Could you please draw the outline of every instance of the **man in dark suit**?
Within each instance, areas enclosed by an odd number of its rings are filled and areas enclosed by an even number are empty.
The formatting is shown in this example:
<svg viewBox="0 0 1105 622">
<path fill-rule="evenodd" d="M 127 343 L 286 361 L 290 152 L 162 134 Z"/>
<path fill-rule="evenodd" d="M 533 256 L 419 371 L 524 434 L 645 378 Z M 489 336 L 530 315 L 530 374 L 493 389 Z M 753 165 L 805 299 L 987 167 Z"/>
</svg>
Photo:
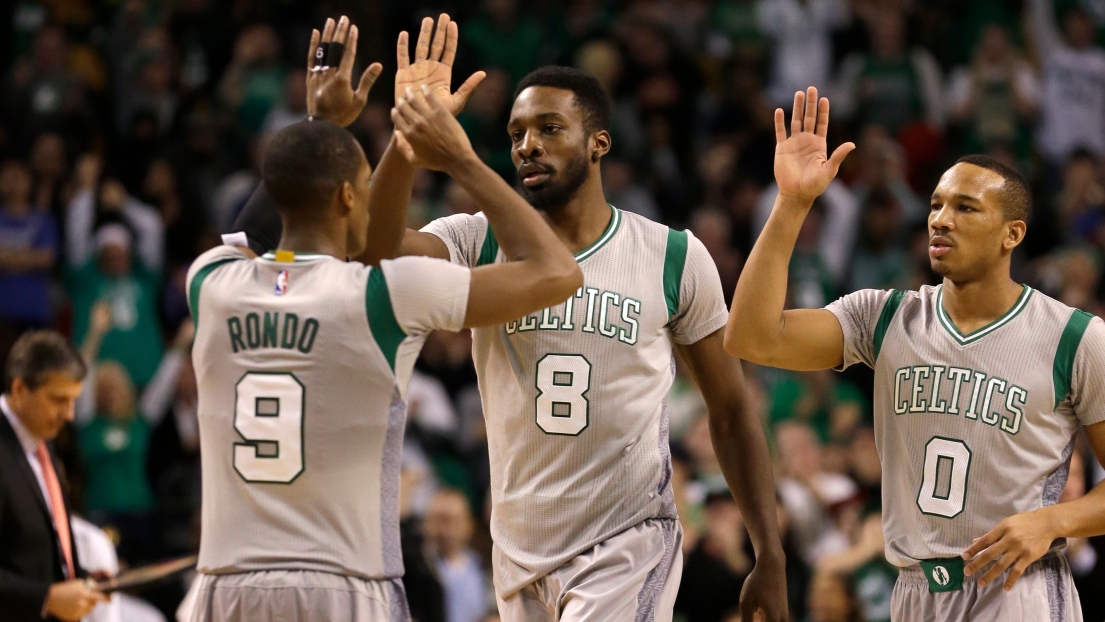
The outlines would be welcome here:
<svg viewBox="0 0 1105 622">
<path fill-rule="evenodd" d="M 107 597 L 95 589 L 95 584 L 78 578 L 80 573 L 69 521 L 69 510 L 59 472 L 60 463 L 46 442 L 53 440 L 65 424 L 73 419 L 75 403 L 87 370 L 80 356 L 59 333 L 51 331 L 35 331 L 24 334 L 12 347 L 5 368 L 6 391 L 0 398 L 0 569 L 0 620 L 7 622 L 50 620 L 77 621 Z"/>
</svg>

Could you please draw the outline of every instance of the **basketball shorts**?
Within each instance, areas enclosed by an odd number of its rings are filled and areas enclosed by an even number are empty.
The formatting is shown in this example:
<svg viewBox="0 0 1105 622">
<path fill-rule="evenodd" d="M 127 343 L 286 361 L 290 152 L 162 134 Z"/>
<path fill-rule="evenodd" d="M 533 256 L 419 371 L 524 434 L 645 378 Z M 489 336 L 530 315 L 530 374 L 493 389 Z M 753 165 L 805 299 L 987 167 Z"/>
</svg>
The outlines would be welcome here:
<svg viewBox="0 0 1105 622">
<path fill-rule="evenodd" d="M 682 531 L 678 521 L 669 519 L 649 519 L 604 541 L 505 599 L 498 598 L 499 613 L 503 622 L 606 622 L 610 621 L 657 622 L 670 622 L 682 572 Z"/>
<path fill-rule="evenodd" d="M 983 588 L 977 584 L 984 571 L 971 576 L 962 576 L 962 561 L 956 558 L 930 561 L 901 570 L 892 595 L 892 621 L 897 622 L 1003 622 L 1017 621 L 1060 622 L 1082 622 L 1080 603 L 1066 559 L 1061 553 L 1053 550 L 1032 564 L 1009 592 L 1004 591 L 1004 581 L 1009 571 Z"/>
<path fill-rule="evenodd" d="M 323 620 L 337 620 L 357 622 L 410 622 L 410 616 L 401 579 L 373 581 L 324 572 L 275 570 L 223 575 L 202 575 L 192 622 L 253 622 L 263 620 L 279 620 L 283 622 L 307 622 Z"/>
</svg>

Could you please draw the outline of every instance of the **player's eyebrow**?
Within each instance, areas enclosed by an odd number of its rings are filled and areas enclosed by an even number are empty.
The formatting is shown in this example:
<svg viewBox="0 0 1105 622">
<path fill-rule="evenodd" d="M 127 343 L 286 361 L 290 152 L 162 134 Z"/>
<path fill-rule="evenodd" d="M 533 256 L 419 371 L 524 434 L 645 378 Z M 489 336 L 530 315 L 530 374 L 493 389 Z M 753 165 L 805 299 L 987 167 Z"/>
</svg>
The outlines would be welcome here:
<svg viewBox="0 0 1105 622">
<path fill-rule="evenodd" d="M 979 198 L 971 195 L 960 193 L 958 193 L 952 196 L 958 200 L 963 201 L 977 203 L 981 202 Z M 934 192 L 931 196 L 930 200 L 935 201 L 939 201 L 941 197 L 940 196 L 939 192 Z"/>
<path fill-rule="evenodd" d="M 545 121 L 566 121 L 567 117 L 560 113 L 555 111 L 549 111 L 536 114 L 531 117 L 518 117 L 512 118 L 508 124 L 508 129 L 512 128 L 528 121 L 540 122 Z"/>
</svg>

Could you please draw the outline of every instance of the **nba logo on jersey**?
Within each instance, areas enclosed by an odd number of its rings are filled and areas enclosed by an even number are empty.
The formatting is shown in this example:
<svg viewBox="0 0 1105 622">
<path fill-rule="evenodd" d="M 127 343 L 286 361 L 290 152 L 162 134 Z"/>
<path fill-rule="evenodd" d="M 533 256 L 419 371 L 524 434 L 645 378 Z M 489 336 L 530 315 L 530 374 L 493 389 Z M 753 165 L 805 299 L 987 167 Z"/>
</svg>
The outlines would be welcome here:
<svg viewBox="0 0 1105 622">
<path fill-rule="evenodd" d="M 289 272 L 282 270 L 277 273 L 275 281 L 274 294 L 278 296 L 284 295 L 287 291 L 289 283 Z"/>
</svg>

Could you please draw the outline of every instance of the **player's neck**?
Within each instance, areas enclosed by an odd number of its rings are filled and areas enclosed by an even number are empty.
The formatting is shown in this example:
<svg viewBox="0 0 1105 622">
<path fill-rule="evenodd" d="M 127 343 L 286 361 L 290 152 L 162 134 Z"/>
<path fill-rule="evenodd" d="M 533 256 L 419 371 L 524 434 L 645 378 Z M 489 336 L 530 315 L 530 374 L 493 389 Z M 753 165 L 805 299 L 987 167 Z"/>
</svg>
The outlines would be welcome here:
<svg viewBox="0 0 1105 622">
<path fill-rule="evenodd" d="M 954 284 L 948 277 L 944 279 L 941 300 L 943 308 L 957 328 L 964 334 L 968 334 L 993 322 L 1010 311 L 1024 292 L 1024 286 L 1011 279 L 1009 272 L 1005 272 L 990 278 Z"/>
<path fill-rule="evenodd" d="M 572 200 L 562 207 L 544 212 L 547 221 L 560 240 L 575 254 L 593 245 L 605 232 L 612 217 L 612 211 L 604 196 L 599 173 L 595 171 L 581 187 Z"/>
<path fill-rule="evenodd" d="M 278 245 L 277 250 L 291 251 L 296 253 L 307 254 L 329 255 L 344 261 L 347 257 L 347 251 L 343 236 L 339 238 L 331 232 L 310 228 L 298 227 L 290 231 L 286 226 Z M 341 238 L 341 242 L 335 241 Z"/>
</svg>

